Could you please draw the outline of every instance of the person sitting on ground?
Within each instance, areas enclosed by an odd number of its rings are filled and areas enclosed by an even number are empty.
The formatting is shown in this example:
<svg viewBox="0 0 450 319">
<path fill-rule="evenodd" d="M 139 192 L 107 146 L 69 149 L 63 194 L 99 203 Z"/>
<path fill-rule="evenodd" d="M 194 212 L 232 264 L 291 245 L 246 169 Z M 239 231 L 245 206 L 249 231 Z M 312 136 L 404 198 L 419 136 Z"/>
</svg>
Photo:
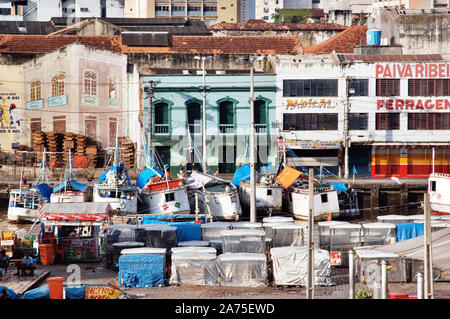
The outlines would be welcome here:
<svg viewBox="0 0 450 319">
<path fill-rule="evenodd" d="M 28 254 L 23 258 L 23 261 L 20 261 L 16 263 L 17 269 L 17 273 L 14 275 L 26 275 L 26 271 L 29 270 L 31 276 L 34 276 L 34 271 L 36 267 L 35 267 L 33 258 Z"/>
<path fill-rule="evenodd" d="M 3 249 L 1 252 L 0 259 L 0 278 L 2 277 L 5 272 L 6 274 L 9 265 L 10 259 L 8 255 L 6 254 L 6 250 Z"/>
<path fill-rule="evenodd" d="M 7 293 L 7 289 L 5 288 L 3 288 L 2 293 L 0 296 L 0 299 L 12 299 L 12 297 Z"/>
</svg>

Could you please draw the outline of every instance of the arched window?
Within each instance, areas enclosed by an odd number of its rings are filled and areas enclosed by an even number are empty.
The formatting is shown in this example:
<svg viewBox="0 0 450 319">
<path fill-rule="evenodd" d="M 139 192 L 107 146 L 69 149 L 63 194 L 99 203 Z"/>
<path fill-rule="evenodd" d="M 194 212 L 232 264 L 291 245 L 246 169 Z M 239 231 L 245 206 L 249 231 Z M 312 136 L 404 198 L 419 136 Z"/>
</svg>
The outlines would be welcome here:
<svg viewBox="0 0 450 319">
<path fill-rule="evenodd" d="M 219 107 L 219 121 L 220 129 L 221 133 L 233 133 L 234 131 L 234 106 L 232 101 L 225 100 L 227 101 L 224 101 L 220 102 Z"/>
<path fill-rule="evenodd" d="M 164 102 L 160 102 L 155 105 L 154 110 L 154 115 L 155 133 L 158 134 L 168 134 L 169 132 L 169 106 L 168 104 Z"/>
<path fill-rule="evenodd" d="M 65 94 L 65 77 L 64 73 L 59 73 L 59 74 L 54 76 L 52 79 L 52 97 L 63 95 Z"/>
<path fill-rule="evenodd" d="M 41 82 L 39 81 L 33 81 L 31 84 L 30 96 L 30 100 L 32 101 L 41 99 Z"/>
<path fill-rule="evenodd" d="M 254 111 L 255 129 L 256 133 L 266 133 L 267 129 L 267 105 L 266 101 L 262 100 L 256 100 L 254 103 Z"/>
<path fill-rule="evenodd" d="M 202 132 L 201 131 L 201 107 L 199 102 L 191 102 L 187 104 L 187 112 L 189 128 L 191 134 L 198 133 Z"/>
<path fill-rule="evenodd" d="M 89 71 L 85 71 L 84 74 L 84 93 L 87 94 L 92 95 L 96 95 L 97 91 L 97 76 L 95 72 Z"/>
<path fill-rule="evenodd" d="M 117 99 L 117 82 L 115 77 L 114 76 L 110 76 L 108 80 L 108 97 L 112 99 Z"/>
</svg>

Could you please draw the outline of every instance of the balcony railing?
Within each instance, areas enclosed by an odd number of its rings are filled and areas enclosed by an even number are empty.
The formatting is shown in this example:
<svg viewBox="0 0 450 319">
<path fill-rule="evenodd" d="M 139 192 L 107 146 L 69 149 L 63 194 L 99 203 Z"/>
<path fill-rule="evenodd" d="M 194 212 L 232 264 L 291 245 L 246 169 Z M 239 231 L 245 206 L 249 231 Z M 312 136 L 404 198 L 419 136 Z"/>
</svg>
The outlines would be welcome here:
<svg viewBox="0 0 450 319">
<path fill-rule="evenodd" d="M 189 130 L 191 134 L 201 134 L 201 124 L 189 124 Z"/>
<path fill-rule="evenodd" d="M 155 134 L 169 134 L 169 124 L 155 124 L 154 126 Z"/>
<path fill-rule="evenodd" d="M 234 124 L 220 124 L 220 132 L 224 134 L 233 134 L 234 132 Z"/>
<path fill-rule="evenodd" d="M 255 130 L 256 134 L 265 134 L 267 131 L 267 125 L 265 124 L 255 124 Z"/>
</svg>

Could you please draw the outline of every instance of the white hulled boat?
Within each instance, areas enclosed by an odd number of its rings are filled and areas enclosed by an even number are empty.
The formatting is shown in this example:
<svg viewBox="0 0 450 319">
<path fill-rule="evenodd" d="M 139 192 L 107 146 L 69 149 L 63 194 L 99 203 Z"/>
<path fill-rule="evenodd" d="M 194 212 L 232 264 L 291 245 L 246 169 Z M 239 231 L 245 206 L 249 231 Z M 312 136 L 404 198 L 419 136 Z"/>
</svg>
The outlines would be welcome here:
<svg viewBox="0 0 450 319">
<path fill-rule="evenodd" d="M 272 213 L 276 213 L 282 211 L 282 202 L 283 188 L 276 180 L 274 175 L 263 175 L 257 177 L 255 188 L 256 206 L 257 214 L 264 217 L 270 216 Z M 248 164 L 242 164 L 236 171 L 233 181 L 234 185 L 238 184 L 240 201 L 243 207 L 249 208 L 250 204 L 251 188 L 249 179 L 250 173 L 250 168 Z"/>
<path fill-rule="evenodd" d="M 172 179 L 169 175 L 165 166 L 164 168 L 165 172 L 159 170 L 153 165 L 151 155 L 147 145 L 148 145 L 144 134 L 142 134 L 144 148 L 147 164 L 147 168 L 140 173 L 136 181 L 137 185 L 140 189 L 139 198 L 139 212 L 145 214 L 159 215 L 160 214 L 190 214 L 190 207 L 188 197 L 187 187 L 183 178 Z"/>
<path fill-rule="evenodd" d="M 118 138 L 116 135 L 116 142 L 113 167 L 111 167 L 100 176 L 97 182 L 93 187 L 93 202 L 105 202 L 109 203 L 112 209 L 120 211 L 121 213 L 130 214 L 137 214 L 138 189 L 136 186 L 132 185 L 127 173 L 126 169 L 122 163 L 119 164 L 119 145 Z"/>
<path fill-rule="evenodd" d="M 309 182 L 304 182 L 308 179 L 307 175 L 287 165 L 277 177 L 277 180 L 282 184 L 285 189 L 285 198 L 289 212 L 293 214 L 294 218 L 302 220 L 308 220 L 309 216 Z M 313 193 L 314 203 L 313 211 L 314 215 L 314 220 L 323 220 L 327 219 L 329 214 L 334 218 L 338 217 L 340 213 L 340 209 L 337 192 L 332 185 L 326 183 L 322 184 L 315 180 Z"/>
<path fill-rule="evenodd" d="M 42 160 L 38 175 L 32 185 L 29 189 L 23 189 L 22 180 L 21 177 L 19 189 L 14 189 L 10 191 L 9 202 L 7 214 L 8 221 L 13 222 L 34 222 L 39 216 L 38 211 L 43 204 L 50 201 L 50 197 L 53 189 L 49 186 L 48 177 L 48 169 L 46 165 L 46 150 L 44 149 Z"/>
<path fill-rule="evenodd" d="M 186 173 L 185 178 L 189 193 L 189 197 L 191 205 L 191 210 L 195 211 L 198 203 L 199 212 L 216 220 L 233 220 L 238 221 L 242 213 L 239 197 L 239 193 L 237 188 L 232 182 L 224 180 L 207 173 L 207 166 L 202 172 L 195 170 Z M 190 141 L 189 153 L 193 163 L 196 155 L 201 163 L 201 156 L 194 144 L 191 137 L 189 135 Z M 197 204 L 195 199 L 197 193 Z"/>
<path fill-rule="evenodd" d="M 50 203 L 64 203 L 83 202 L 87 201 L 86 191 L 88 186 L 78 182 L 73 178 L 75 178 L 72 166 L 72 161 L 71 152 L 69 149 L 68 166 L 65 172 L 64 182 L 57 186 L 53 188 L 53 191 L 50 197 Z"/>
<path fill-rule="evenodd" d="M 434 215 L 450 215 L 450 174 L 442 173 L 431 173 L 428 179 L 428 189 L 430 206 L 431 210 Z"/>
</svg>

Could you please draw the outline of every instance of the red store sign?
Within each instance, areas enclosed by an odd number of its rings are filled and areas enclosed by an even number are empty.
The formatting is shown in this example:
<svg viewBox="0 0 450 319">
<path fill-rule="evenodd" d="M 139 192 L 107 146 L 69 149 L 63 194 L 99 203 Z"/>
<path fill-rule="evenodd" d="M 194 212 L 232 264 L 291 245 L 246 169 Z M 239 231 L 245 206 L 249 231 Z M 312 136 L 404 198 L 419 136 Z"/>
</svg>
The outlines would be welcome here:
<svg viewBox="0 0 450 319">
<path fill-rule="evenodd" d="M 388 111 L 418 110 L 450 110 L 450 99 L 415 99 L 417 100 L 409 99 L 378 99 L 377 102 L 377 110 Z"/>
<path fill-rule="evenodd" d="M 375 64 L 375 70 L 376 78 L 450 78 L 450 63 L 419 63 L 413 64 L 395 63 L 393 64 Z"/>
</svg>

